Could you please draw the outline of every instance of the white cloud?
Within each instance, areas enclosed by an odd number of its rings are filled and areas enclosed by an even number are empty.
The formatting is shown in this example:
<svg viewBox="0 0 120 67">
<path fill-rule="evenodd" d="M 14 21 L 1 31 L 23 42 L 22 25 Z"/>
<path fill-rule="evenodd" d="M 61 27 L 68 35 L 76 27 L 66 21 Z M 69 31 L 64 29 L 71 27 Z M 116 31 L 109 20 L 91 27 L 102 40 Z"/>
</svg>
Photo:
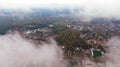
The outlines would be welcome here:
<svg viewBox="0 0 120 67">
<path fill-rule="evenodd" d="M 84 7 L 81 7 L 85 9 L 84 14 L 95 17 L 101 17 L 112 18 L 113 17 L 118 18 L 119 17 L 120 19 L 120 12 L 119 14 L 120 10 L 120 4 L 119 6 L 120 0 L 86 0 L 81 4 L 80 5 Z"/>
<path fill-rule="evenodd" d="M 51 42 L 51 44 L 47 44 L 45 43 L 38 47 L 34 44 L 32 42 L 28 41 L 23 38 L 18 34 L 7 34 L 9 35 L 0 36 L 0 67 L 66 67 L 66 64 L 64 62 L 63 57 L 61 52 L 58 52 L 62 50 L 56 45 L 56 44 L 54 40 L 49 41 Z"/>
<path fill-rule="evenodd" d="M 120 0 L 0 0 L 0 5 L 2 9 L 2 7 L 11 8 L 19 8 L 19 7 L 23 8 L 27 8 L 31 6 L 43 6 L 43 4 L 47 5 L 54 4 L 65 5 L 72 6 L 79 5 L 79 7 L 84 9 L 84 10 L 83 14 L 89 16 L 95 17 L 99 17 L 114 18 L 120 18 Z M 50 7 L 49 5 L 48 7 Z"/>
</svg>

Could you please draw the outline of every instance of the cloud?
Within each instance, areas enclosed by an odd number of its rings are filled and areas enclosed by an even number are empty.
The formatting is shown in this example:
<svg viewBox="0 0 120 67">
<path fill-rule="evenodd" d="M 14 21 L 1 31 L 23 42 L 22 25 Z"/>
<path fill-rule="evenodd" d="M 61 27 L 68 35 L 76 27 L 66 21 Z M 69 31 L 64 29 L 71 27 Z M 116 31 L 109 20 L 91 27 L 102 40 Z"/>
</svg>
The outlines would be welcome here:
<svg viewBox="0 0 120 67">
<path fill-rule="evenodd" d="M 113 18 L 118 18 L 119 20 L 120 16 L 120 0 L 43 0 L 45 1 L 41 0 L 0 0 L 0 7 L 3 8 L 3 7 L 6 8 L 4 7 L 9 8 L 25 8 L 23 9 L 27 8 L 26 9 L 32 6 L 35 6 L 44 7 L 42 6 L 53 7 L 48 5 L 53 4 L 57 4 L 52 6 L 56 6 L 61 5 L 61 6 L 66 5 L 71 7 L 75 6 L 79 6 L 79 8 L 82 8 L 82 13 L 80 10 L 80 14 L 91 17 L 98 17 Z"/>
<path fill-rule="evenodd" d="M 26 40 L 23 38 L 18 34 L 6 34 L 8 35 L 0 36 L 0 67 L 66 67 L 66 64 L 64 59 L 63 61 L 63 56 L 60 48 L 57 46 L 55 41 L 54 40 L 50 40 L 51 43 L 49 44 L 45 44 L 47 43 L 39 44 L 42 46 L 37 46 L 31 42 Z"/>
<path fill-rule="evenodd" d="M 112 37 L 107 43 L 106 45 L 108 46 L 109 50 L 108 49 L 109 53 L 107 53 L 106 57 L 107 55 L 108 59 L 106 63 L 106 66 L 109 67 L 119 67 L 120 66 L 119 62 L 120 62 L 119 58 L 120 60 L 120 55 L 119 57 L 120 53 L 119 50 L 120 52 L 120 37 L 116 36 L 117 37 Z"/>
<path fill-rule="evenodd" d="M 113 18 L 120 18 L 120 13 L 119 13 L 120 11 L 120 7 L 119 3 L 120 1 L 118 0 L 83 0 L 85 1 L 81 2 L 80 6 L 84 9 L 83 13 L 88 16 L 96 17 L 100 17 Z"/>
<path fill-rule="evenodd" d="M 51 39 L 49 44 L 47 43 L 39 44 L 39 46 L 38 46 L 30 41 L 28 40 L 27 40 L 17 33 L 15 34 L 9 34 L 1 36 L 0 37 L 0 67 L 67 67 L 68 63 L 68 61 L 63 58 L 64 54 L 63 56 L 62 51 L 57 45 L 56 42 L 52 39 Z M 119 64 L 120 60 L 118 59 L 120 59 L 119 54 L 120 56 L 120 38 L 118 37 L 113 37 L 107 41 L 105 45 L 108 46 L 108 50 L 107 50 L 108 52 L 103 56 L 99 58 L 98 57 L 98 62 L 96 62 L 96 61 L 92 59 L 92 61 L 89 57 L 85 57 L 79 61 L 81 61 L 81 63 L 77 63 L 79 64 L 74 66 L 78 67 L 82 67 L 80 66 L 89 67 L 87 66 L 92 67 L 118 67 L 120 66 Z M 79 60 L 79 59 L 80 58 L 76 59 Z"/>
<path fill-rule="evenodd" d="M 81 61 L 82 63 L 77 66 L 79 67 L 83 66 L 81 67 L 119 67 L 120 66 L 119 62 L 120 62 L 119 58 L 120 60 L 120 55 L 119 57 L 120 53 L 119 50 L 120 52 L 120 37 L 113 37 L 109 39 L 108 42 L 107 41 L 105 45 L 107 46 L 106 51 L 107 49 L 107 53 L 105 53 L 105 55 L 101 57 L 95 58 L 96 59 L 92 58 L 92 59 L 88 57 L 86 57 Z"/>
</svg>

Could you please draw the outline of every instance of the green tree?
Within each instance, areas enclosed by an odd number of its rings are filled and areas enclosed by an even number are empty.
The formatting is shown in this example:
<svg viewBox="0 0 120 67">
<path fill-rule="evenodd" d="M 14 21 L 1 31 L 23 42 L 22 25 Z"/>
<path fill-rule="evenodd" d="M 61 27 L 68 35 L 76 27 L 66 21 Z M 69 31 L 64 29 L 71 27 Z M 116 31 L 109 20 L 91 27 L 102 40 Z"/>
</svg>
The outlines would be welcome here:
<svg viewBox="0 0 120 67">
<path fill-rule="evenodd" d="M 57 34 L 58 34 L 63 31 L 67 29 L 68 28 L 64 25 L 55 25 L 53 28 L 53 32 Z"/>
<path fill-rule="evenodd" d="M 89 47 L 84 40 L 80 38 L 80 36 L 79 32 L 75 31 L 76 30 L 68 29 L 70 30 L 66 30 L 62 32 L 56 37 L 56 41 L 57 41 L 59 45 L 63 46 L 67 49 L 69 50 L 73 50 L 77 48 L 83 48 L 84 49 Z"/>
</svg>

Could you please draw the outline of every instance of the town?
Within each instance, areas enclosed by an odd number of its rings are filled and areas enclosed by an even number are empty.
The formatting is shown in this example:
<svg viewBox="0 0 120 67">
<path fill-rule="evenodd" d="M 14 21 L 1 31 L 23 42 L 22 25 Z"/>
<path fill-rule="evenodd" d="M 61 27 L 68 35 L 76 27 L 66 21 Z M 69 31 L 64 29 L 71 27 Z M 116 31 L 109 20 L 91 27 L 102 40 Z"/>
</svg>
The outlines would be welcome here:
<svg viewBox="0 0 120 67">
<path fill-rule="evenodd" d="M 13 29 L 13 30 L 17 30 L 21 32 L 23 36 L 29 39 L 33 40 L 37 43 L 40 44 L 38 43 L 46 42 L 51 38 L 55 39 L 61 47 L 62 48 L 65 55 L 65 57 L 70 59 L 76 57 L 84 57 L 86 56 L 94 58 L 102 56 L 107 52 L 106 47 L 107 49 L 107 45 L 105 45 L 105 42 L 110 38 L 113 36 L 120 36 L 120 24 L 114 23 L 110 20 L 108 19 L 102 19 L 102 22 L 101 20 L 93 19 L 93 21 L 88 22 L 84 23 L 86 22 L 77 22 L 79 21 L 73 22 L 74 21 L 68 22 L 58 22 L 51 24 L 49 24 L 41 28 L 37 26 L 39 25 L 28 25 L 24 27 L 20 28 L 16 27 L 18 28 Z M 72 33 L 70 32 L 74 33 L 75 30 L 75 34 L 80 34 L 76 37 L 78 37 L 82 40 L 78 40 L 80 43 L 75 42 L 75 44 L 73 44 L 69 41 L 69 37 L 71 36 L 74 36 L 74 34 L 70 34 Z M 61 39 L 67 39 L 62 41 L 68 41 L 69 43 L 64 42 L 63 44 L 61 41 L 58 41 Z M 67 46 L 64 44 L 71 44 Z M 64 36 L 60 36 L 59 36 L 60 34 Z M 67 31 L 67 34 L 64 33 Z M 68 36 L 69 31 L 70 33 L 69 35 Z M 58 40 L 56 40 L 57 38 L 58 37 Z M 71 46 L 72 44 L 74 46 Z M 36 29 L 31 29 L 34 28 Z M 75 41 L 74 37 L 73 38 Z M 67 35 L 68 37 L 66 37 Z M 59 38 L 60 37 L 60 39 Z"/>
</svg>

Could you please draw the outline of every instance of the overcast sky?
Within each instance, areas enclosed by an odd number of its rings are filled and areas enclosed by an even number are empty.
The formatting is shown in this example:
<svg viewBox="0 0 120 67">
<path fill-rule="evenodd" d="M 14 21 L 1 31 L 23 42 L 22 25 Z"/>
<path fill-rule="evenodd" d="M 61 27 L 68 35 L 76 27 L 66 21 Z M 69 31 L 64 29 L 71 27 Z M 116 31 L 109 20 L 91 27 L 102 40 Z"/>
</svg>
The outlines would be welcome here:
<svg viewBox="0 0 120 67">
<path fill-rule="evenodd" d="M 92 5 L 101 7 L 102 5 L 102 7 L 105 6 L 103 7 L 108 6 L 119 6 L 120 0 L 0 0 L 0 2 L 1 6 L 12 7 L 18 7 L 22 6 L 20 7 L 24 6 L 24 7 L 28 6 L 32 6 L 36 4 L 40 4 L 38 5 L 45 4 L 64 4 L 75 5 L 88 6 L 94 6 Z"/>
<path fill-rule="evenodd" d="M 48 5 L 49 4 L 53 4 L 66 5 L 73 6 L 78 5 L 81 7 L 79 8 L 84 8 L 85 11 L 84 14 L 92 16 L 96 16 L 111 17 L 120 17 L 120 0 L 0 0 L 0 8 L 17 8 L 21 7 L 22 8 L 26 8 L 32 6 L 37 6 L 35 5 L 40 6 L 42 6 L 42 4 Z"/>
</svg>

